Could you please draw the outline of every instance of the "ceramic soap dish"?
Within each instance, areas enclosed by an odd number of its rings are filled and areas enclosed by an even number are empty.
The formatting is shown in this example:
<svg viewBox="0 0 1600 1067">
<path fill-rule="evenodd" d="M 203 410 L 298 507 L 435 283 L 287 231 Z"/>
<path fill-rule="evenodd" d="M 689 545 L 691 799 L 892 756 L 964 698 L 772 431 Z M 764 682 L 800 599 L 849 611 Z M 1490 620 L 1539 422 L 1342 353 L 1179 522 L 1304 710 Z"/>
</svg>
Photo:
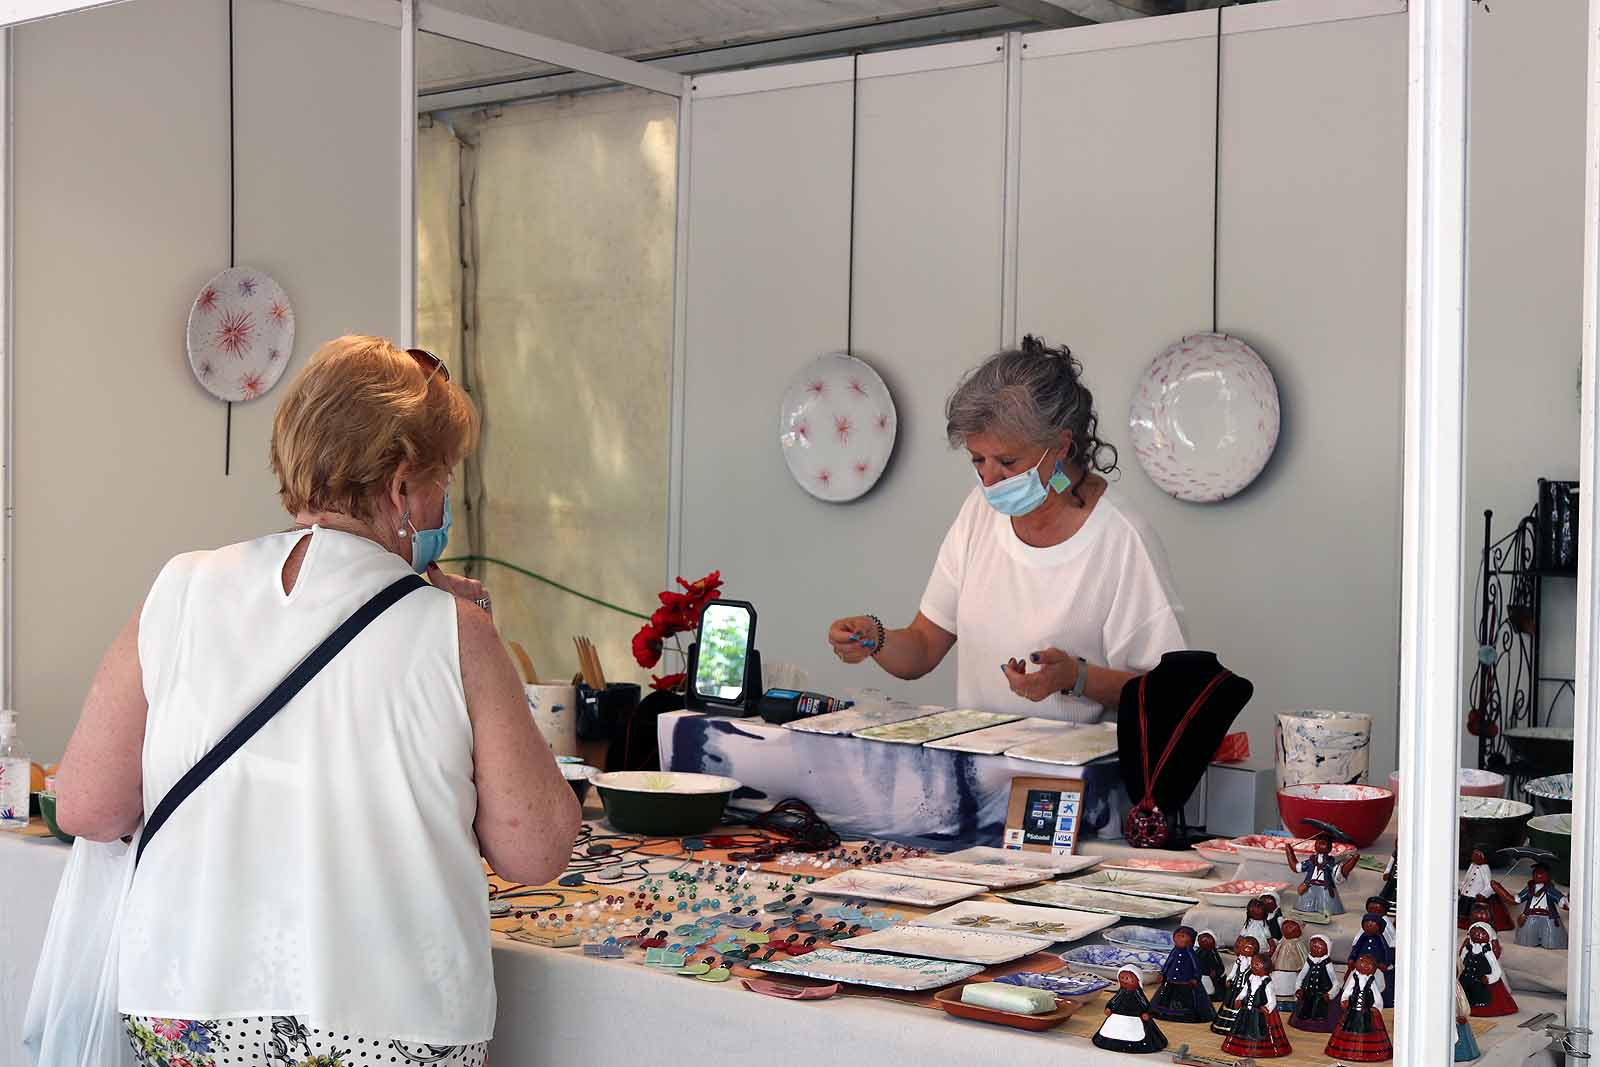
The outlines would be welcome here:
<svg viewBox="0 0 1600 1067">
<path fill-rule="evenodd" d="M 1070 1018 L 1080 1006 L 1076 1001 L 1058 999 L 1056 1011 L 1031 1015 L 1001 1010 L 964 1003 L 961 999 L 962 987 L 958 986 L 939 991 L 933 997 L 938 1006 L 950 1015 L 1033 1031 L 1042 1031 L 1055 1027 Z"/>
</svg>

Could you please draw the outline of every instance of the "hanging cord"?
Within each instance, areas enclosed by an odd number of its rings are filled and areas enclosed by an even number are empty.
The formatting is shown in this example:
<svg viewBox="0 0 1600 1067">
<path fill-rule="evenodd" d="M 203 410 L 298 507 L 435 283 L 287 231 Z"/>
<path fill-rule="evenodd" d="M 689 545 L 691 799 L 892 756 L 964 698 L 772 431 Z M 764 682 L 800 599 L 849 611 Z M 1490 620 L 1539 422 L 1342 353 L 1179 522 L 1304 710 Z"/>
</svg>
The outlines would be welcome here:
<svg viewBox="0 0 1600 1067">
<path fill-rule="evenodd" d="M 228 99 L 229 155 L 228 177 L 229 205 L 228 213 L 229 247 L 228 265 L 230 269 L 236 266 L 236 179 L 235 90 L 235 31 L 234 26 L 235 0 L 228 0 Z M 233 403 L 229 400 L 226 405 L 224 472 L 226 477 L 231 475 L 231 419 Z"/>
<path fill-rule="evenodd" d="M 484 555 L 469 554 L 442 558 L 438 563 L 490 563 L 506 568 L 531 579 L 535 580 L 594 604 L 633 618 L 648 621 L 650 616 L 617 605 L 575 589 L 548 577 L 504 560 Z"/>
<path fill-rule="evenodd" d="M 850 183 L 849 208 L 847 282 L 847 325 L 846 354 L 853 354 L 853 314 L 855 247 L 858 132 L 859 92 L 859 52 L 852 56 Z"/>
<path fill-rule="evenodd" d="M 1220 148 L 1221 136 L 1220 113 L 1222 98 L 1222 21 L 1223 6 L 1219 4 L 1216 10 L 1214 116 L 1213 228 L 1212 267 L 1212 333 L 1218 333 L 1219 283 L 1220 183 Z"/>
</svg>

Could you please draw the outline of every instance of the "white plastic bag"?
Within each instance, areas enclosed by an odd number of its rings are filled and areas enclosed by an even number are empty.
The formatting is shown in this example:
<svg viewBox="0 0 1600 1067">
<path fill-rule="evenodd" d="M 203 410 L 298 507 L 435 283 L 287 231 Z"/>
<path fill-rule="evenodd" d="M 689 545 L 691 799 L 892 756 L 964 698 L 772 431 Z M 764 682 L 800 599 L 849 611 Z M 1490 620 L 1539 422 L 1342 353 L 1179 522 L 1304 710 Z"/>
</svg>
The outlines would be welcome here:
<svg viewBox="0 0 1600 1067">
<path fill-rule="evenodd" d="M 24 1020 L 23 1043 L 40 1067 L 133 1067 L 135 1062 L 118 1008 L 120 922 L 133 873 L 135 855 L 133 846 L 121 842 L 99 843 L 77 838 L 60 882 Z"/>
</svg>

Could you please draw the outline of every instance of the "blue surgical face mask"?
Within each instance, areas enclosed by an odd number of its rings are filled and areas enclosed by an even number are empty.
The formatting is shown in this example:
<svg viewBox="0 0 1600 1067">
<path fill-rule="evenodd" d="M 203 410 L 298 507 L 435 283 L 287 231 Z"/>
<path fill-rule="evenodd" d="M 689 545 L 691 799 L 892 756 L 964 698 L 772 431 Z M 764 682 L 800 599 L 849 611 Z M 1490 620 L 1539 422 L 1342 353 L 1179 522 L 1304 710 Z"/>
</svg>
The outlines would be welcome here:
<svg viewBox="0 0 1600 1067">
<path fill-rule="evenodd" d="M 452 520 L 449 496 L 446 492 L 443 503 L 443 516 L 441 526 L 435 529 L 419 530 L 412 526 L 411 549 L 412 565 L 415 572 L 421 574 L 442 556 L 448 541 Z M 405 524 L 409 524 L 409 512 L 406 513 Z"/>
<path fill-rule="evenodd" d="M 1037 471 L 1049 453 L 1047 449 L 1034 468 L 985 486 L 978 474 L 979 483 L 989 505 L 1002 514 L 1013 517 L 1025 515 L 1037 509 L 1047 498 L 1048 492 Z"/>
</svg>

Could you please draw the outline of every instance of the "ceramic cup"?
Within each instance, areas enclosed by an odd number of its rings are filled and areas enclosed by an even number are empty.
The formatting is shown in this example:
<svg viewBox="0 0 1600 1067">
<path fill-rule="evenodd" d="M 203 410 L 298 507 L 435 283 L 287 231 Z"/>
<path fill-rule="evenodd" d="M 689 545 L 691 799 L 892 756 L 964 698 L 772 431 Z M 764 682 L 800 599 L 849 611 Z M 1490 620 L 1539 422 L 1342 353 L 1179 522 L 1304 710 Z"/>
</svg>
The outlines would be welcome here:
<svg viewBox="0 0 1600 1067">
<path fill-rule="evenodd" d="M 556 755 L 578 755 L 577 716 L 578 708 L 576 690 L 572 685 L 541 685 L 524 685 L 525 692 L 535 724 Z"/>
<path fill-rule="evenodd" d="M 1361 784 L 1368 781 L 1372 718 L 1369 714 L 1332 711 L 1307 710 L 1281 713 L 1277 716 L 1275 764 L 1278 790 L 1294 785 L 1330 783 Z"/>
</svg>

